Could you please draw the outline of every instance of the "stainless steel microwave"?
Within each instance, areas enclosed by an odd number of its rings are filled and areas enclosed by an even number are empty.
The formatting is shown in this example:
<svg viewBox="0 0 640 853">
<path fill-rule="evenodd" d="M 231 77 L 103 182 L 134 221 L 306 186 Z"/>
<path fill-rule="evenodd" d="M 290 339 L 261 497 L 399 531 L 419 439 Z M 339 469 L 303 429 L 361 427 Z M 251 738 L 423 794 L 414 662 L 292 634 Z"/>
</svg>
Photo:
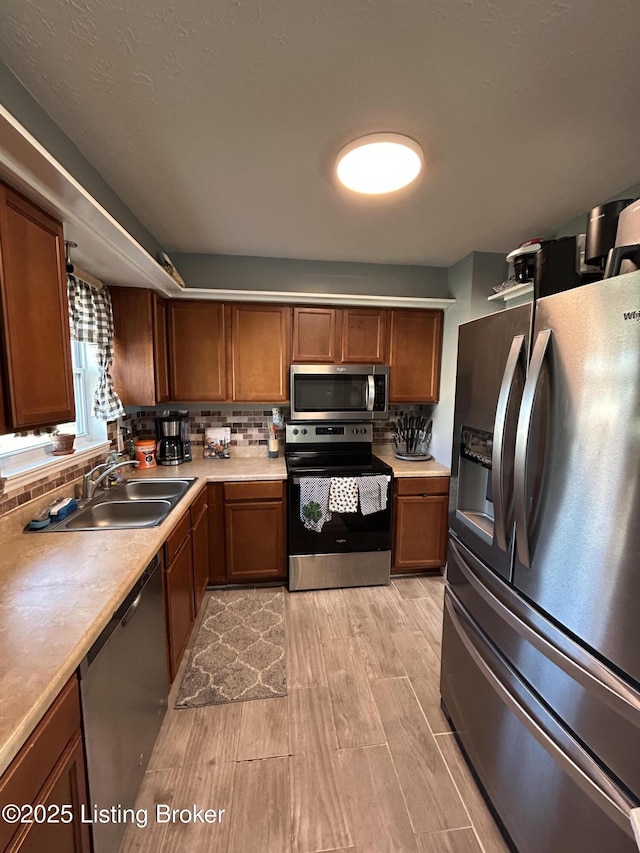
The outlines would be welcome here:
<svg viewBox="0 0 640 853">
<path fill-rule="evenodd" d="M 380 365 L 291 365 L 290 382 L 291 420 L 354 420 L 385 419 L 388 415 L 388 395 L 389 367 Z"/>
</svg>

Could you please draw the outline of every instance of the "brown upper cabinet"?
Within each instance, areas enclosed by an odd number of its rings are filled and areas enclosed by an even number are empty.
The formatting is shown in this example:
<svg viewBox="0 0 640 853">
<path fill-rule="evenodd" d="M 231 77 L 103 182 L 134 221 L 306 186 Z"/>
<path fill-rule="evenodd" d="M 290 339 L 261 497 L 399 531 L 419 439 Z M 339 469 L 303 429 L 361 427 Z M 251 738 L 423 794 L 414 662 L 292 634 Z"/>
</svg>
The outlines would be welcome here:
<svg viewBox="0 0 640 853">
<path fill-rule="evenodd" d="M 339 349 L 338 325 L 341 329 L 341 316 L 340 309 L 331 307 L 321 307 L 299 306 L 293 308 L 293 336 L 292 357 L 293 363 L 335 363 Z"/>
<path fill-rule="evenodd" d="M 4 386 L 4 417 L 0 417 L 0 426 L 5 431 L 46 426 L 74 420 L 75 416 L 63 231 L 62 225 L 28 200 L 0 183 L 0 289 Z"/>
<path fill-rule="evenodd" d="M 342 336 L 341 363 L 356 363 L 379 364 L 385 363 L 387 347 L 387 311 L 383 309 L 355 308 L 342 308 Z"/>
<path fill-rule="evenodd" d="M 384 364 L 387 357 L 388 326 L 387 319 L 388 312 L 384 309 L 319 307 L 301 307 L 294 308 L 293 321 L 293 363 L 349 363 Z"/>
<path fill-rule="evenodd" d="M 288 400 L 288 368 L 290 363 L 291 317 L 291 307 L 279 305 L 236 303 L 229 306 L 231 313 L 230 375 L 232 400 L 239 402 L 279 402 Z"/>
<path fill-rule="evenodd" d="M 169 302 L 168 309 L 170 384 L 171 400 L 196 402 L 223 401 L 228 399 L 227 368 L 227 338 L 226 307 L 223 303 L 179 300 Z"/>
<path fill-rule="evenodd" d="M 114 386 L 124 405 L 155 405 L 169 400 L 167 345 L 167 303 L 153 291 L 139 288 L 115 287 L 110 289 L 114 321 L 114 361 L 112 372 Z"/>
<path fill-rule="evenodd" d="M 389 353 L 390 375 L 390 388 L 389 397 L 391 402 L 422 403 L 437 403 L 439 398 L 443 316 L 443 311 L 391 309 L 390 313 L 390 346 Z"/>
</svg>

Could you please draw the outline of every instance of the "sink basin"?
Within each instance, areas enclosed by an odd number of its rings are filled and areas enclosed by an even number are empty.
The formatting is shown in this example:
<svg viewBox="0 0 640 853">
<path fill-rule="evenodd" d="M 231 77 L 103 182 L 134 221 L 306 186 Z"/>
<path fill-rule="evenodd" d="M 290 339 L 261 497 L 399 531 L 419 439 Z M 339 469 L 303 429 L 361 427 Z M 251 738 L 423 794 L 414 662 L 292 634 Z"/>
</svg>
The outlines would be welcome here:
<svg viewBox="0 0 640 853">
<path fill-rule="evenodd" d="M 99 493 L 91 500 L 64 520 L 50 525 L 45 531 L 80 531 L 153 527 L 159 525 L 185 493 L 195 482 L 197 478 L 159 478 L 155 479 L 130 479 L 108 491 Z"/>
<path fill-rule="evenodd" d="M 180 498 L 192 484 L 194 480 L 182 479 L 166 479 L 142 480 L 131 479 L 126 481 L 121 485 L 112 490 L 108 497 L 102 497 L 100 501 L 133 501 L 163 499 L 173 499 Z"/>
<path fill-rule="evenodd" d="M 172 502 L 168 500 L 159 500 L 113 500 L 87 505 L 73 514 L 56 526 L 56 530 L 94 530 L 120 528 L 133 528 L 152 527 L 158 525 L 168 514 L 172 507 Z"/>
</svg>

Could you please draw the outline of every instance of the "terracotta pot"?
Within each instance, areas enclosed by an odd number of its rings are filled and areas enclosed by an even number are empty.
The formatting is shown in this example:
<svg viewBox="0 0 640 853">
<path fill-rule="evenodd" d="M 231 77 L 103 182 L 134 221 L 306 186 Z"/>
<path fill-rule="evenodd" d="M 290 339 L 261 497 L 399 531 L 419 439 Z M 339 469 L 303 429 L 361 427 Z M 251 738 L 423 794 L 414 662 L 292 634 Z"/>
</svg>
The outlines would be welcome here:
<svg viewBox="0 0 640 853">
<path fill-rule="evenodd" d="M 53 455 L 67 455 L 73 453 L 74 451 L 73 445 L 75 440 L 75 435 L 66 434 L 57 435 L 51 436 L 51 439 L 53 447 Z"/>
</svg>

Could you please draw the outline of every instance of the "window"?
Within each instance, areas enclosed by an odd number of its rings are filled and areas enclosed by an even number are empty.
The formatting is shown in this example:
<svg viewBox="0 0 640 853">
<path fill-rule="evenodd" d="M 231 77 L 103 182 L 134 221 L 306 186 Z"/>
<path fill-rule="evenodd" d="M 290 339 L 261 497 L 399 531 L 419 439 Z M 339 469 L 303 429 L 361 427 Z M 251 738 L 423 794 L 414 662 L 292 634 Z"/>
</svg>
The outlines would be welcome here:
<svg viewBox="0 0 640 853">
<path fill-rule="evenodd" d="M 107 440 L 107 430 L 106 423 L 93 418 L 91 414 L 93 396 L 98 374 L 95 345 L 73 341 L 71 345 L 76 413 L 76 421 L 58 425 L 61 432 L 76 434 L 75 449 L 79 450 L 89 448 Z M 5 476 L 18 469 L 37 468 L 52 461 L 51 456 L 45 452 L 50 440 L 49 435 L 43 432 L 38 435 L 31 433 L 24 435 L 0 435 L 0 475 Z"/>
</svg>

